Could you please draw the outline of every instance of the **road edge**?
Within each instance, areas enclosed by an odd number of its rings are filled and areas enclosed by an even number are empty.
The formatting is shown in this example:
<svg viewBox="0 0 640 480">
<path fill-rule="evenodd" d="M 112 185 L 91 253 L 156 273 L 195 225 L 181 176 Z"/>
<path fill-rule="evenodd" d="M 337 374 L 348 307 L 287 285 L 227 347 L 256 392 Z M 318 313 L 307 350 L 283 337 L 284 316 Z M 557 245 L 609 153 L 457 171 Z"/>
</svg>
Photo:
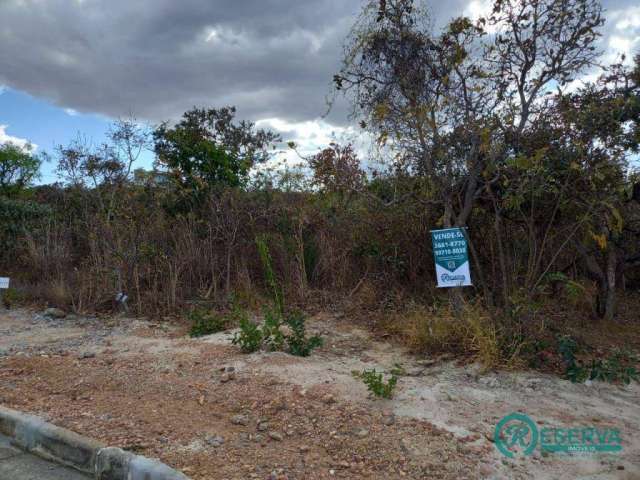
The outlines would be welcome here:
<svg viewBox="0 0 640 480">
<path fill-rule="evenodd" d="M 92 476 L 97 480 L 190 480 L 185 475 L 156 460 L 133 454 L 115 447 L 108 447 L 97 441 L 49 423 L 38 417 L 0 406 L 0 433 L 8 437 L 14 446 L 43 458 L 75 469 Z"/>
</svg>

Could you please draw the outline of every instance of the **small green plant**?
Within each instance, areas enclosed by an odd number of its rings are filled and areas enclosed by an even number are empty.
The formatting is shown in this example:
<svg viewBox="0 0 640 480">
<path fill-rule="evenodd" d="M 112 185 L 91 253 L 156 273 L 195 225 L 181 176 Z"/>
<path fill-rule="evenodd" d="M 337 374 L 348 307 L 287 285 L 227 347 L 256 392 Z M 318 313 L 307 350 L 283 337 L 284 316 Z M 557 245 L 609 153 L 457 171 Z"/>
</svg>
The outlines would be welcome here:
<svg viewBox="0 0 640 480">
<path fill-rule="evenodd" d="M 379 373 L 374 369 L 368 370 L 366 369 L 362 372 L 353 371 L 354 377 L 362 379 L 367 387 L 368 391 L 372 393 L 376 397 L 388 399 L 392 398 L 394 389 L 395 389 L 398 379 L 396 372 L 392 372 L 388 381 L 384 381 L 383 373 Z"/>
<path fill-rule="evenodd" d="M 227 318 L 204 309 L 196 308 L 189 312 L 187 316 L 192 325 L 189 333 L 191 337 L 199 337 L 216 333 L 224 330 L 227 328 L 228 322 Z"/>
<path fill-rule="evenodd" d="M 285 342 L 285 337 L 280 328 L 283 323 L 281 316 L 277 310 L 269 308 L 264 309 L 264 322 L 261 329 L 263 341 L 271 351 L 279 351 L 283 349 Z"/>
<path fill-rule="evenodd" d="M 234 334 L 232 341 L 232 345 L 238 345 L 243 353 L 253 353 L 261 348 L 263 341 L 263 334 L 259 327 L 255 323 L 251 322 L 245 314 L 240 317 L 239 323 L 240 331 Z"/>
<path fill-rule="evenodd" d="M 293 355 L 306 357 L 316 348 L 322 345 L 322 338 L 316 335 L 306 338 L 305 318 L 302 313 L 285 314 L 284 297 L 282 289 L 275 277 L 271 263 L 271 259 L 267 245 L 264 239 L 257 238 L 256 242 L 265 272 L 265 280 L 272 294 L 273 302 L 272 306 L 264 309 L 264 324 L 260 327 L 248 321 L 245 317 L 240 319 L 240 332 L 235 334 L 232 341 L 233 345 L 240 345 L 241 350 L 246 353 L 255 352 L 264 345 L 271 351 L 286 351 Z M 284 334 L 281 328 L 286 325 L 290 330 L 290 334 Z"/>
<path fill-rule="evenodd" d="M 578 344 L 572 337 L 565 336 L 558 339 L 558 349 L 565 365 L 565 374 L 566 378 L 575 383 L 579 383 L 589 380 L 597 380 L 612 383 L 623 383 L 628 385 L 632 380 L 640 381 L 640 375 L 636 367 L 639 361 L 638 357 L 629 352 L 618 350 L 614 351 L 608 358 L 594 359 L 587 364 L 582 363 L 575 357 L 578 350 Z"/>
<path fill-rule="evenodd" d="M 322 338 L 317 335 L 306 338 L 305 316 L 299 312 L 288 315 L 285 322 L 291 331 L 291 334 L 286 336 L 286 339 L 289 353 L 296 356 L 307 357 L 316 348 L 321 346 L 323 342 Z"/>
<path fill-rule="evenodd" d="M 618 350 L 613 353 L 608 358 L 602 359 L 597 359 L 592 361 L 588 368 L 590 380 L 598 380 L 610 383 L 619 383 L 630 384 L 632 380 L 639 381 L 639 373 L 636 367 L 638 363 L 638 358 L 631 353 Z"/>
</svg>

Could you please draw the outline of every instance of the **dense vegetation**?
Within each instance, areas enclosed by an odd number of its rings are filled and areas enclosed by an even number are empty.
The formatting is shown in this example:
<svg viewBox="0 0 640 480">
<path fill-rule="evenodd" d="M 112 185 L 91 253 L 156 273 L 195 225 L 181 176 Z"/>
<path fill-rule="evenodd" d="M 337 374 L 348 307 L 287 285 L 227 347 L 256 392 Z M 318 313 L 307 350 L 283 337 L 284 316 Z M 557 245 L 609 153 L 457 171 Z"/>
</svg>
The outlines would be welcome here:
<svg viewBox="0 0 640 480">
<path fill-rule="evenodd" d="M 474 351 L 489 365 L 527 353 L 537 359 L 543 339 L 556 333 L 563 318 L 578 316 L 596 324 L 599 318 L 616 320 L 619 300 L 636 295 L 640 286 L 640 184 L 633 166 L 640 142 L 640 58 L 603 68 L 596 67 L 596 41 L 603 22 L 600 4 L 594 0 L 497 0 L 491 15 L 476 22 L 461 17 L 453 20 L 439 33 L 432 33 L 428 16 L 423 7 L 409 0 L 386 0 L 368 4 L 347 40 L 342 69 L 334 78 L 336 90 L 353 100 L 354 114 L 388 160 L 385 167 L 368 172 L 351 146 L 332 145 L 307 160 L 306 173 L 291 183 L 291 172 L 272 173 L 260 168 L 280 138 L 236 118 L 234 108 L 192 109 L 176 125 L 162 124 L 149 132 L 132 121 L 116 122 L 106 144 L 93 149 L 78 142 L 57 150 L 59 184 L 32 186 L 39 161 L 31 153 L 7 146 L 0 148 L 0 263 L 27 298 L 83 312 L 113 310 L 115 294 L 126 291 L 130 311 L 144 316 L 179 313 L 195 303 L 225 309 L 233 302 L 254 308 L 262 293 L 274 298 L 275 305 L 292 305 L 351 306 L 355 312 L 398 312 L 404 335 L 416 349 Z M 468 226 L 474 288 L 436 291 L 429 230 L 449 226 Z M 132 170 L 144 149 L 154 150 L 157 159 L 155 171 Z M 596 68 L 601 68 L 599 79 L 579 85 L 575 79 Z M 269 253 L 273 270 L 265 283 L 261 255 Z"/>
</svg>

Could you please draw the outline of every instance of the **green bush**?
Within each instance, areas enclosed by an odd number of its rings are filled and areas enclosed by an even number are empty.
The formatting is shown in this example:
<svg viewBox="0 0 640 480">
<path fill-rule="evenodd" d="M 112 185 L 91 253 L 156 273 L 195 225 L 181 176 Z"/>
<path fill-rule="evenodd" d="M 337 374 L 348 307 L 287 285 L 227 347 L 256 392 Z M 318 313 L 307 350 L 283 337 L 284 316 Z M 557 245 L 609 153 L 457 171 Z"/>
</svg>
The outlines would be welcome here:
<svg viewBox="0 0 640 480">
<path fill-rule="evenodd" d="M 316 348 L 321 346 L 323 342 L 322 338 L 317 335 L 307 338 L 306 335 L 305 318 L 303 314 L 298 312 L 289 315 L 285 321 L 291 330 L 291 335 L 286 335 L 286 340 L 289 353 L 296 356 L 307 357 Z"/>
<path fill-rule="evenodd" d="M 619 350 L 615 350 L 609 357 L 605 358 L 593 359 L 587 363 L 583 363 L 576 358 L 576 354 L 579 349 L 577 342 L 572 338 L 568 336 L 563 336 L 558 339 L 558 350 L 562 357 L 565 367 L 565 374 L 566 378 L 575 383 L 579 383 L 589 380 L 597 380 L 612 383 L 623 383 L 628 385 L 632 380 L 640 381 L 640 377 L 637 367 L 639 360 L 637 356 L 629 352 Z"/>
<path fill-rule="evenodd" d="M 306 337 L 305 318 L 303 314 L 299 312 L 285 314 L 285 309 L 283 291 L 273 272 L 271 257 L 268 248 L 264 239 L 257 239 L 256 242 L 265 273 L 265 280 L 270 290 L 273 300 L 272 306 L 264 309 L 264 322 L 261 328 L 244 319 L 240 321 L 240 331 L 234 337 L 232 341 L 233 345 L 240 345 L 242 352 L 249 353 L 256 351 L 264 345 L 271 351 L 286 351 L 293 355 L 306 357 L 316 348 L 322 345 L 322 338 L 317 335 Z M 284 334 L 281 328 L 286 325 L 290 330 L 290 334 Z"/>
<path fill-rule="evenodd" d="M 283 323 L 281 316 L 277 310 L 270 308 L 266 308 L 264 311 L 264 322 L 261 329 L 263 342 L 270 351 L 279 351 L 283 350 L 285 342 L 285 337 L 281 330 L 281 327 Z"/>
<path fill-rule="evenodd" d="M 0 197 L 0 257 L 10 258 L 11 256 L 15 257 L 15 249 L 18 245 L 20 239 L 24 234 L 28 232 L 33 235 L 38 230 L 38 226 L 41 220 L 53 214 L 51 208 L 31 201 L 15 200 Z"/>
<path fill-rule="evenodd" d="M 191 337 L 199 337 L 216 333 L 225 330 L 228 326 L 228 319 L 224 316 L 219 315 L 203 309 L 196 308 L 187 315 L 188 319 L 191 321 L 192 325 L 189 333 Z"/>
<path fill-rule="evenodd" d="M 232 341 L 232 345 L 238 345 L 243 353 L 253 353 L 261 348 L 263 341 L 263 334 L 259 327 L 248 319 L 249 318 L 245 314 L 240 317 L 239 325 L 240 331 L 234 334 Z"/>
<path fill-rule="evenodd" d="M 353 372 L 354 377 L 362 379 L 370 393 L 379 398 L 392 399 L 394 388 L 396 387 L 398 378 L 395 372 L 392 373 L 388 381 L 384 381 L 383 373 L 379 373 L 374 369 L 368 370 L 366 369 L 362 372 Z"/>
<path fill-rule="evenodd" d="M 9 288 L 0 292 L 0 296 L 2 301 L 1 305 L 8 309 L 25 301 L 25 296 L 20 292 L 14 288 Z"/>
</svg>

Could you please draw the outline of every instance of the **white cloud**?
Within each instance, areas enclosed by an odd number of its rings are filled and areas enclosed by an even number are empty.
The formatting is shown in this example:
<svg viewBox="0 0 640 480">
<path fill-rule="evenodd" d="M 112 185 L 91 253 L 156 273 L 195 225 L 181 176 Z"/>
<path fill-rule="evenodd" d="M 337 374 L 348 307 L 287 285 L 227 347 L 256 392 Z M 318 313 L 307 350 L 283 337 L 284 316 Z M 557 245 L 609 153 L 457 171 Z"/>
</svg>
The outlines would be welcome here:
<svg viewBox="0 0 640 480">
<path fill-rule="evenodd" d="M 631 29 L 640 28 L 640 7 L 631 7 L 625 10 L 616 11 L 612 12 L 612 16 L 617 22 L 615 26 L 617 30 L 624 30 Z"/>
<path fill-rule="evenodd" d="M 609 12 L 608 20 L 614 26 L 607 42 L 604 58 L 606 62 L 618 62 L 623 54 L 626 58 L 625 63 L 629 65 L 633 63 L 633 58 L 640 48 L 640 7 L 633 6 Z"/>
<path fill-rule="evenodd" d="M 471 19 L 476 20 L 482 17 L 486 17 L 490 15 L 492 11 L 492 2 L 488 0 L 472 0 L 467 6 L 464 11 L 464 14 L 470 17 Z"/>
<path fill-rule="evenodd" d="M 381 152 L 376 145 L 372 136 L 357 127 L 349 126 L 344 127 L 333 125 L 321 118 L 300 122 L 290 122 L 276 117 L 259 120 L 255 123 L 258 127 L 270 130 L 280 134 L 284 143 L 275 153 L 273 159 L 258 169 L 272 169 L 277 170 L 302 168 L 303 171 L 307 171 L 306 160 L 334 143 L 344 146 L 351 144 L 359 158 L 365 170 L 376 166 Z M 287 142 L 294 142 L 296 146 L 294 150 L 286 146 Z"/>
<path fill-rule="evenodd" d="M 0 125 L 0 145 L 4 144 L 11 143 L 25 150 L 34 151 L 37 149 L 37 145 L 34 144 L 25 139 L 13 136 L 6 133 L 7 125 Z"/>
<path fill-rule="evenodd" d="M 493 11 L 493 0 L 472 0 L 463 11 L 464 15 L 469 17 L 471 20 L 476 21 L 482 18 L 486 19 L 490 17 Z M 501 28 L 495 25 L 491 25 L 488 21 L 485 27 L 488 34 L 496 34 Z"/>
<path fill-rule="evenodd" d="M 78 114 L 79 113 L 75 110 L 71 108 L 65 108 L 64 110 L 67 115 L 72 116 L 77 116 Z"/>
</svg>

